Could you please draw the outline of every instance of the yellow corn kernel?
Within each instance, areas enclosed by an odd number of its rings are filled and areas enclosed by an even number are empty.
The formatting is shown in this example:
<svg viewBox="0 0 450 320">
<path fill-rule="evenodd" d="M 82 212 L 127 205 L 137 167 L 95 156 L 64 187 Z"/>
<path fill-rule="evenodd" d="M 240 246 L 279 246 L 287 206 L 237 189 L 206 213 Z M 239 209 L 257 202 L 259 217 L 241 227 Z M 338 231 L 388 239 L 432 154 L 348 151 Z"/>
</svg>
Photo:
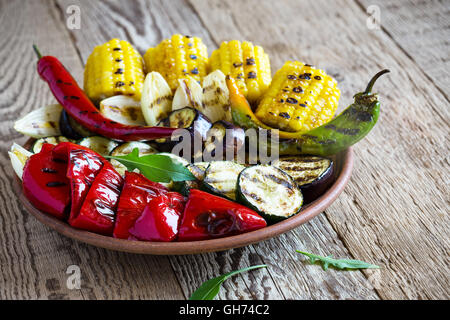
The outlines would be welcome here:
<svg viewBox="0 0 450 320">
<path fill-rule="evenodd" d="M 270 61 L 268 56 L 260 46 L 255 46 L 249 42 L 241 42 L 237 40 L 233 40 L 228 42 L 222 42 L 219 48 L 213 52 L 210 58 L 210 65 L 212 71 L 219 69 L 226 75 L 232 76 L 236 81 L 241 91 L 248 100 L 252 103 L 257 101 L 264 93 L 267 89 L 271 81 L 271 76 Z"/>
<path fill-rule="evenodd" d="M 170 39 L 166 39 L 153 48 L 149 48 L 145 54 L 144 59 L 146 66 L 146 71 L 149 72 L 155 71 L 160 73 L 166 80 L 173 91 L 179 86 L 179 79 L 193 79 L 200 82 L 207 73 L 208 65 L 208 56 L 207 49 L 200 38 L 175 34 Z"/>
<path fill-rule="evenodd" d="M 144 66 L 142 57 L 137 50 L 135 50 L 131 44 L 126 41 L 117 39 L 112 39 L 104 44 L 96 47 L 88 58 L 84 73 L 84 89 L 89 98 L 95 103 L 97 103 L 106 98 L 117 95 L 125 95 L 130 96 L 137 100 L 140 100 L 144 79 Z"/>
<path fill-rule="evenodd" d="M 277 71 L 270 86 L 259 104 L 255 113 L 258 118 L 266 124 L 284 131 L 307 131 L 324 124 L 332 118 L 337 110 L 340 91 L 337 87 L 336 81 L 321 70 L 297 61 L 287 61 L 282 68 Z"/>
</svg>

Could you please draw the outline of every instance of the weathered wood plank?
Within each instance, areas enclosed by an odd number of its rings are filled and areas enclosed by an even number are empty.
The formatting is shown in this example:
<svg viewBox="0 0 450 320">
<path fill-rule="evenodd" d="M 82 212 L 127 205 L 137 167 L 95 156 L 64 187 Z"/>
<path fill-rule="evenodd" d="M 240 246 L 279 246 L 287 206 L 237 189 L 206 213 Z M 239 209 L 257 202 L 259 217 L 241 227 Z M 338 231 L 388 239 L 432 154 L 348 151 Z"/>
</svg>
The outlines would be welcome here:
<svg viewBox="0 0 450 320">
<path fill-rule="evenodd" d="M 450 47 L 450 22 L 449 18 L 450 10 L 450 2 L 446 1 L 434 0 L 430 1 L 412 0 L 394 1 L 396 0 L 385 1 L 357 0 L 364 9 L 371 5 L 377 6 L 380 10 L 381 26 L 388 36 L 392 38 L 412 60 L 414 60 L 422 71 L 424 76 L 432 82 L 450 99 L 450 61 L 449 57 Z"/>
<path fill-rule="evenodd" d="M 212 30 L 211 36 L 218 42 L 232 38 L 250 39 L 266 48 L 270 55 L 274 71 L 287 59 L 296 58 L 316 65 L 327 70 L 339 80 L 342 91 L 341 108 L 349 103 L 353 94 L 364 87 L 370 76 L 376 71 L 387 66 L 394 72 L 377 83 L 375 90 L 380 92 L 383 105 L 381 119 L 371 134 L 356 147 L 356 163 L 353 177 L 345 192 L 327 211 L 326 216 L 354 258 L 371 261 L 376 260 L 384 267 L 379 275 L 377 291 L 382 298 L 449 298 L 448 262 L 449 244 L 448 234 L 449 180 L 448 163 L 449 142 L 448 127 L 449 111 L 447 99 L 423 76 L 420 68 L 381 30 L 370 30 L 366 28 L 366 15 L 356 3 L 342 1 L 331 4 L 325 1 L 293 2 L 274 1 L 230 1 L 226 2 L 193 0 L 193 4 L 205 25 Z M 325 252 L 328 247 L 321 247 Z"/>
<path fill-rule="evenodd" d="M 431 83 L 423 76 L 421 57 L 415 53 L 417 45 L 404 46 L 396 35 L 399 29 L 369 30 L 365 27 L 367 18 L 359 4 L 348 2 L 329 3 L 324 1 L 297 2 L 241 1 L 151 1 L 104 1 L 93 4 L 89 2 L 57 1 L 56 7 L 42 1 L 22 3 L 2 0 L 0 4 L 0 20 L 3 32 L 0 54 L 0 117 L 1 121 L 0 156 L 0 240 L 4 245 L 0 251 L 0 299 L 25 298 L 108 298 L 186 298 L 201 282 L 218 274 L 249 265 L 267 263 L 270 268 L 235 277 L 226 283 L 218 298 L 248 299 L 279 298 L 371 298 L 445 298 L 449 298 L 448 251 L 448 169 L 448 99 L 435 88 L 444 86 L 437 82 Z M 371 74 L 381 67 L 389 66 L 393 72 L 376 86 L 383 100 L 383 115 L 373 133 L 357 146 L 354 176 L 345 193 L 322 216 L 286 235 L 256 245 L 221 253 L 167 258 L 123 254 L 90 247 L 65 238 L 41 225 L 20 208 L 11 185 L 13 174 L 6 152 L 12 140 L 24 141 L 11 127 L 17 116 L 54 100 L 34 71 L 35 60 L 29 44 L 36 42 L 46 53 L 58 55 L 80 81 L 82 77 L 82 66 L 93 47 L 113 37 L 128 39 L 141 51 L 176 32 L 201 36 L 212 51 L 221 40 L 248 39 L 262 45 L 271 56 L 274 72 L 286 59 L 301 59 L 326 69 L 339 80 L 342 91 L 341 107 L 347 105 L 356 90 L 361 90 Z M 302 261 L 294 249 L 365 260 L 382 265 L 382 272 L 365 271 L 368 280 L 359 272 L 323 271 Z M 67 5 L 80 4 L 82 12 L 82 29 L 67 32 L 62 19 Z M 82 291 L 67 290 L 65 269 L 71 264 L 79 265 L 83 275 Z M 418 29 L 420 33 L 421 17 L 416 13 Z M 435 61 L 446 58 L 440 50 Z"/>
<path fill-rule="evenodd" d="M 43 53 L 57 55 L 68 66 L 78 80 L 82 79 L 82 65 L 58 12 L 53 3 L 46 1 L 0 1 L 0 7 L 3 48 L 0 52 L 0 117 L 1 121 L 0 156 L 0 209 L 2 213 L 0 221 L 0 241 L 2 245 L 0 251 L 0 299 L 107 299 L 128 298 L 163 299 L 184 298 L 167 257 L 143 256 L 113 252 L 84 245 L 63 237 L 42 225 L 22 208 L 12 187 L 12 181 L 15 177 L 6 151 L 13 141 L 24 141 L 23 137 L 12 129 L 13 123 L 17 118 L 36 108 L 54 101 L 46 85 L 39 78 L 35 68 L 36 58 L 31 47 L 32 42 L 38 44 Z M 66 286 L 67 275 L 66 270 L 69 265 L 79 265 L 82 277 L 81 290 L 69 290 Z"/>
<path fill-rule="evenodd" d="M 345 272 L 333 270 L 323 271 L 321 267 L 307 263 L 303 257 L 294 251 L 299 249 L 327 255 L 332 253 L 340 257 L 347 257 L 349 254 L 324 216 L 320 216 L 308 224 L 279 237 L 244 248 L 234 249 L 227 252 L 194 256 L 178 256 L 174 258 L 173 266 L 187 295 L 193 292 L 203 281 L 228 271 L 263 263 L 268 265 L 267 269 L 243 274 L 226 282 L 218 298 L 225 299 L 246 299 L 251 292 L 250 298 L 267 299 L 273 298 L 268 287 L 270 283 L 266 277 L 270 277 L 276 287 L 282 294 L 284 299 L 378 299 L 372 284 L 363 277 L 360 272 Z M 237 286 L 236 282 L 240 282 L 242 277 L 247 287 L 244 291 Z"/>
<path fill-rule="evenodd" d="M 324 274 L 318 266 L 302 269 L 302 274 L 298 275 L 298 261 L 286 261 L 282 277 L 275 275 L 272 266 L 279 273 L 278 262 L 286 257 L 292 257 L 283 250 L 284 245 L 277 240 L 266 241 L 266 246 L 236 249 L 228 252 L 169 258 L 184 292 L 185 296 L 189 296 L 203 281 L 234 269 L 260 263 L 267 263 L 270 268 L 236 277 L 226 283 L 219 296 L 220 299 L 281 299 L 286 297 L 291 299 L 300 298 L 310 299 L 315 297 L 330 298 L 377 298 L 373 290 L 367 288 L 371 286 L 360 272 Z M 201 37 L 210 49 L 210 52 L 217 47 L 217 40 L 210 36 L 213 30 L 199 20 L 190 4 L 184 1 L 173 2 L 163 1 L 153 1 L 149 2 L 133 1 L 134 6 L 123 6 L 123 2 L 114 1 L 102 2 L 93 4 L 87 1 L 74 1 L 58 0 L 61 8 L 70 4 L 78 4 L 83 12 L 83 25 L 81 30 L 73 31 L 73 37 L 85 62 L 93 47 L 113 37 L 123 38 L 131 42 L 143 53 L 151 46 L 175 33 L 189 34 Z M 304 248 L 304 232 L 318 236 L 324 244 L 332 244 L 332 253 L 342 256 L 347 254 L 345 248 L 326 221 L 322 219 L 320 224 L 309 224 L 296 233 L 290 233 L 291 248 Z M 320 286 L 325 282 L 332 282 L 329 278 L 335 279 L 335 286 Z M 140 20 L 145 22 L 146 26 L 135 22 L 136 11 Z M 361 290 L 347 289 L 362 286 Z M 301 284 L 292 283 L 302 278 Z M 214 16 L 219 18 L 220 14 Z"/>
</svg>

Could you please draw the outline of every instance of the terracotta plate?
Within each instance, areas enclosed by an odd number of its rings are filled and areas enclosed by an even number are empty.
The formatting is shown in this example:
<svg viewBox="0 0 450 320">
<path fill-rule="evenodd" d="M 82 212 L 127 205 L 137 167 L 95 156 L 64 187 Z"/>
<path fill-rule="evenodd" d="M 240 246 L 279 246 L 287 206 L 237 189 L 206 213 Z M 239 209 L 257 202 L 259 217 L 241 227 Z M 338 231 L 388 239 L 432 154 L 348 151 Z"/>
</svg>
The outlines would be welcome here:
<svg viewBox="0 0 450 320">
<path fill-rule="evenodd" d="M 172 242 L 168 243 L 158 242 L 148 242 L 117 239 L 73 228 L 68 224 L 57 219 L 34 208 L 24 195 L 22 191 L 20 179 L 16 178 L 15 187 L 21 201 L 26 209 L 41 222 L 65 236 L 80 241 L 96 246 L 108 249 L 141 254 L 168 255 L 191 254 L 218 251 L 244 246 L 271 238 L 277 236 L 293 229 L 310 220 L 323 211 L 336 199 L 343 190 L 351 175 L 353 163 L 353 156 L 352 149 L 350 148 L 334 157 L 336 168 L 336 179 L 333 185 L 320 197 L 313 202 L 307 205 L 296 215 L 286 220 L 264 228 L 244 234 L 211 240 L 196 241 L 190 242 Z M 32 141 L 28 141 L 28 146 Z"/>
</svg>

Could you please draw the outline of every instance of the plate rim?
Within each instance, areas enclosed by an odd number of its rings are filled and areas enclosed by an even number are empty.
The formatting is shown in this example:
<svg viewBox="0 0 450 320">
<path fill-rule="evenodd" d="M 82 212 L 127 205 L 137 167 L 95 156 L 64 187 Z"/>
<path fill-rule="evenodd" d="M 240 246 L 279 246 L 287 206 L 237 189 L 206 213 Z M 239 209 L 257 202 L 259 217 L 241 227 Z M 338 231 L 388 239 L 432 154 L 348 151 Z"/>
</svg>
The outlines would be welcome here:
<svg viewBox="0 0 450 320">
<path fill-rule="evenodd" d="M 156 242 L 138 241 L 116 238 L 102 235 L 87 231 L 74 228 L 65 222 L 60 220 L 33 207 L 24 194 L 22 190 L 22 181 L 16 176 L 14 184 L 14 188 L 18 195 L 27 212 L 34 216 L 40 222 L 61 234 L 72 239 L 91 245 L 111 250 L 140 254 L 165 255 L 180 255 L 222 251 L 245 246 L 272 238 L 285 233 L 309 221 L 322 212 L 335 201 L 342 192 L 350 179 L 353 167 L 354 156 L 352 148 L 350 147 L 335 156 L 341 158 L 341 167 L 335 181 L 327 190 L 324 194 L 311 203 L 305 206 L 299 214 L 277 223 L 260 229 L 245 233 L 221 238 L 207 240 L 178 242 Z M 30 140 L 25 145 L 29 144 Z"/>
</svg>

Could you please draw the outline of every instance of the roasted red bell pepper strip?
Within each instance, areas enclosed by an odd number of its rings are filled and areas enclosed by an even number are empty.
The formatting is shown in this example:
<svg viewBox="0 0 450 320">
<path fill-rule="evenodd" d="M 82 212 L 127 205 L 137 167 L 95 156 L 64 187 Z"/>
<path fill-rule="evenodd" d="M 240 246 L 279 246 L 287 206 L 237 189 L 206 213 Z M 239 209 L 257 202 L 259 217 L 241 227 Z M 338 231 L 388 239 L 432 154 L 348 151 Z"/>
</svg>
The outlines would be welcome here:
<svg viewBox="0 0 450 320">
<path fill-rule="evenodd" d="M 84 200 L 96 176 L 100 171 L 103 165 L 106 160 L 95 152 L 87 148 L 68 142 L 62 142 L 53 148 L 53 157 L 55 161 L 64 161 L 66 164 L 66 177 L 70 180 L 71 194 L 71 208 L 69 218 L 69 223 L 78 215 Z"/>
<path fill-rule="evenodd" d="M 195 189 L 191 189 L 189 197 L 183 215 L 181 224 L 178 235 L 178 241 L 191 241 L 211 239 L 249 232 L 266 226 L 266 221 L 254 211 L 241 205 L 217 196 Z"/>
<path fill-rule="evenodd" d="M 175 240 L 177 236 L 180 222 L 186 201 L 186 199 L 180 194 L 176 192 L 170 192 L 153 198 L 146 206 L 142 214 L 136 221 L 133 227 L 129 231 L 132 237 L 128 238 L 135 238 L 139 240 L 150 241 L 158 241 L 167 242 Z"/>
<path fill-rule="evenodd" d="M 67 162 L 55 161 L 53 154 L 54 145 L 48 144 L 44 144 L 40 152 L 31 156 L 25 164 L 23 174 L 23 191 L 28 200 L 38 209 L 54 216 L 60 219 L 66 218 L 70 207 L 70 182 L 66 175 Z"/>
<path fill-rule="evenodd" d="M 81 208 L 78 214 L 76 212 L 69 218 L 69 224 L 74 227 L 106 235 L 111 235 L 113 231 L 116 211 L 121 190 L 123 183 L 123 179 L 120 175 L 109 162 L 105 161 L 100 171 L 96 176 L 88 192 Z"/>
<path fill-rule="evenodd" d="M 113 236 L 117 238 L 128 239 L 130 235 L 128 230 L 135 225 L 136 220 L 140 217 L 150 200 L 162 194 L 166 194 L 170 191 L 161 184 L 149 180 L 142 175 L 137 173 L 127 171 L 125 174 L 125 179 L 118 206 L 116 216 L 116 221 L 113 233 Z"/>
<path fill-rule="evenodd" d="M 124 141 L 150 140 L 165 137 L 170 137 L 172 132 L 177 129 L 162 127 L 152 127 L 124 125 L 111 120 L 101 115 L 95 106 L 58 59 L 52 56 L 41 56 L 36 47 L 34 47 L 38 55 L 39 59 L 37 66 L 38 72 L 42 79 L 48 83 L 49 87 L 56 99 L 73 119 L 91 131 L 95 133 L 112 139 Z"/>
</svg>

